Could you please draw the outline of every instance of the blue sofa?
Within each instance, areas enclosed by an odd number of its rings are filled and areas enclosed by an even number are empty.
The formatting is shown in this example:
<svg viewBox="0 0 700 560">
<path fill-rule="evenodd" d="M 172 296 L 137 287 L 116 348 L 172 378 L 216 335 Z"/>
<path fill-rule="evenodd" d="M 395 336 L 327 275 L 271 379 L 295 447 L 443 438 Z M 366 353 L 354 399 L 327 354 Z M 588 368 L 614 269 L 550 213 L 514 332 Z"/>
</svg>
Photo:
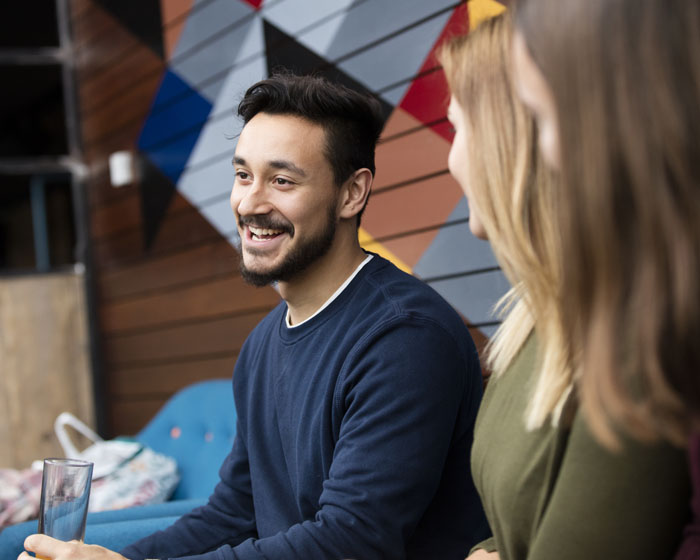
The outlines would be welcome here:
<svg viewBox="0 0 700 560">
<path fill-rule="evenodd" d="M 216 379 L 193 384 L 173 395 L 146 427 L 135 436 L 137 440 L 157 451 L 177 459 L 181 479 L 170 501 L 160 504 L 88 514 L 85 542 L 100 545 L 113 550 L 118 550 L 139 539 L 172 524 L 175 520 L 195 507 L 205 503 L 219 479 L 219 468 L 230 451 L 235 433 L 236 416 L 230 379 Z M 0 560 L 15 560 L 22 550 L 24 538 L 37 531 L 37 521 L 31 521 L 9 527 L 0 532 Z"/>
</svg>

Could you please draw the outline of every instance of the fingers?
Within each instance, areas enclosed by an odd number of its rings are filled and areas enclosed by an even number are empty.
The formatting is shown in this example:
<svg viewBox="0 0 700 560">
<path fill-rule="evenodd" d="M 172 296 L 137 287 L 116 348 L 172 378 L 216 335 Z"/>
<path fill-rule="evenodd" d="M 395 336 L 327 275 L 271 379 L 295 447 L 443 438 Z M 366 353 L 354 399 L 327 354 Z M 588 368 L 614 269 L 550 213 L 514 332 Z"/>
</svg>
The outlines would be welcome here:
<svg viewBox="0 0 700 560">
<path fill-rule="evenodd" d="M 35 534 L 26 538 L 24 544 L 26 550 L 34 553 L 37 555 L 49 560 L 126 560 L 124 557 L 115 552 L 106 549 L 100 546 L 84 544 L 77 541 L 63 542 L 44 535 Z M 16 560 L 37 560 L 24 551 Z"/>
<path fill-rule="evenodd" d="M 67 544 L 42 534 L 34 534 L 26 538 L 24 542 L 24 548 L 28 551 L 35 553 L 35 555 L 40 555 L 44 557 L 53 558 L 61 553 L 63 546 Z M 18 560 L 25 560 L 32 557 L 24 551 L 18 558 Z"/>
<path fill-rule="evenodd" d="M 75 546 L 79 544 L 78 541 L 64 542 L 42 534 L 34 534 L 26 538 L 24 542 L 24 548 L 28 551 L 33 552 L 35 555 L 50 559 L 70 556 L 70 552 L 74 550 Z M 25 560 L 29 559 L 36 560 L 24 551 L 18 558 L 18 560 Z"/>
</svg>

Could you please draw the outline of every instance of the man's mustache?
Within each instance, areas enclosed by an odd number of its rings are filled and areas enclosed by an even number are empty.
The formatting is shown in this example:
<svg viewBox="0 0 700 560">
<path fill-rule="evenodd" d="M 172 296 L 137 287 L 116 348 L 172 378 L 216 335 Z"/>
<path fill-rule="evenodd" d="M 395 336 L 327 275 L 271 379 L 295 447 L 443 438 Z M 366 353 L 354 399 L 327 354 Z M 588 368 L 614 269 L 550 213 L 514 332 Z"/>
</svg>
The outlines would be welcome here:
<svg viewBox="0 0 700 560">
<path fill-rule="evenodd" d="M 293 238 L 294 232 L 294 226 L 289 221 L 278 218 L 274 218 L 266 214 L 263 215 L 239 216 L 238 223 L 241 228 L 245 226 L 251 226 L 262 229 L 268 229 L 281 231 L 287 233 Z"/>
</svg>

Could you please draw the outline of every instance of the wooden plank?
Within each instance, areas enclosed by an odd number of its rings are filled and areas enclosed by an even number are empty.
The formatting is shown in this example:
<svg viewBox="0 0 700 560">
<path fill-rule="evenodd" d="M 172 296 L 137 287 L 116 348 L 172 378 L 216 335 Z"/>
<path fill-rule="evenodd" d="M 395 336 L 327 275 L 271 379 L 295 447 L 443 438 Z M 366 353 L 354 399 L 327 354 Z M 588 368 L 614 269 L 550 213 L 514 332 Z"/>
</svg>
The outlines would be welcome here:
<svg viewBox="0 0 700 560">
<path fill-rule="evenodd" d="M 110 427 L 108 437 L 125 436 L 132 436 L 137 434 L 155 415 L 162 407 L 168 399 L 170 395 L 164 395 L 160 397 L 152 397 L 147 399 L 131 400 L 117 400 L 112 403 L 108 410 L 107 419 Z"/>
<path fill-rule="evenodd" d="M 193 360 L 180 360 L 174 363 L 160 364 L 138 367 L 123 367 L 115 368 L 108 373 L 108 390 L 113 400 L 119 399 L 123 400 L 143 398 L 144 396 L 156 394 L 171 394 L 193 383 L 212 378 L 226 378 L 232 376 L 237 356 L 234 352 L 220 357 L 200 358 Z"/>
<path fill-rule="evenodd" d="M 464 195 L 456 181 L 447 173 L 429 179 L 405 185 L 400 188 L 374 193 L 370 199 L 367 209 L 362 219 L 363 227 L 369 231 L 376 240 L 387 236 L 399 234 L 403 231 L 412 230 L 443 224 Z M 401 212 L 396 212 L 395 208 L 401 208 Z"/>
<path fill-rule="evenodd" d="M 376 161 L 377 173 L 373 188 L 377 191 L 385 187 L 410 180 L 446 169 L 450 145 L 447 141 L 428 128 L 423 128 L 414 132 L 378 145 L 376 152 Z"/>
<path fill-rule="evenodd" d="M 135 227 L 140 227 L 142 222 L 140 193 L 136 190 L 132 189 L 129 195 L 119 198 L 113 203 L 92 209 L 90 218 L 91 224 L 91 235 L 96 239 Z"/>
<path fill-rule="evenodd" d="M 129 80 L 129 83 L 135 83 L 133 75 L 119 75 L 124 72 L 124 68 L 119 68 L 144 47 L 143 43 L 119 24 L 109 26 L 102 35 L 95 40 L 88 43 L 82 42 L 78 47 L 76 60 L 81 86 L 89 90 L 91 96 L 98 91 L 95 85 L 96 81 L 105 80 L 104 76 L 109 75 L 113 77 L 118 76 L 123 79 Z M 107 92 L 100 92 L 98 96 L 107 95 Z"/>
<path fill-rule="evenodd" d="M 133 143 L 139 132 L 165 68 L 164 62 L 147 47 L 143 45 L 111 16 L 98 7 L 94 7 L 90 12 L 88 21 L 82 21 L 76 31 L 76 40 L 78 52 L 77 73 L 79 88 L 79 101 L 84 143 L 89 152 L 94 149 L 95 140 L 108 140 L 116 130 L 129 129 L 129 142 Z M 95 30 L 99 30 L 94 39 L 90 39 Z"/>
<path fill-rule="evenodd" d="M 126 232 L 130 229 L 142 227 L 142 219 L 141 194 L 140 189 L 131 189 L 128 194 L 117 199 L 113 202 L 93 208 L 91 214 L 91 233 L 94 239 L 98 239 L 112 235 Z M 173 213 L 191 209 L 191 204 L 178 193 L 174 193 L 167 211 Z M 141 184 L 141 189 L 147 189 L 148 185 Z"/>
<path fill-rule="evenodd" d="M 69 3 L 69 13 L 71 20 L 71 24 L 75 33 L 76 26 L 80 23 L 81 19 L 84 19 L 91 8 L 93 3 L 91 0 L 71 0 Z"/>
<path fill-rule="evenodd" d="M 130 38 L 122 27 L 114 17 L 95 2 L 91 0 L 90 8 L 73 21 L 73 39 L 75 47 L 79 50 L 89 50 L 100 54 L 102 58 L 97 58 L 94 63 L 95 67 L 109 61 L 105 56 L 119 50 L 124 41 Z"/>
<path fill-rule="evenodd" d="M 84 296 L 83 277 L 71 274 L 40 275 L 0 280 L 0 361 L 2 368 L 0 379 L 0 407 L 3 411 L 3 420 L 0 424 L 0 467 L 25 468 L 36 458 L 63 455 L 53 432 L 53 421 L 63 411 L 70 411 L 90 425 L 94 425 L 94 408 L 88 352 L 88 338 Z"/>
<path fill-rule="evenodd" d="M 256 325 L 269 312 L 265 310 L 243 315 L 212 319 L 205 322 L 199 322 L 167 328 L 125 335 L 113 335 L 105 338 L 103 345 L 106 361 L 117 367 L 171 361 L 198 356 L 203 357 L 230 352 L 238 353 L 245 339 Z"/>
<path fill-rule="evenodd" d="M 98 143 L 94 143 L 86 144 L 83 153 L 84 159 L 90 170 L 90 180 L 96 177 L 106 186 L 110 186 L 109 179 L 108 158 L 109 154 L 119 150 L 129 150 L 136 153 L 138 137 L 141 129 L 137 127 L 123 129 L 104 138 Z M 83 122 L 84 131 L 88 126 Z"/>
<path fill-rule="evenodd" d="M 88 119 L 99 113 L 108 114 L 112 117 L 116 117 L 128 104 L 128 100 L 143 95 L 143 89 L 154 90 L 159 84 L 165 69 L 164 62 L 146 46 L 136 43 L 126 56 L 118 61 L 115 65 L 95 76 L 89 82 L 83 81 L 80 88 L 81 100 L 81 114 L 83 118 Z"/>
<path fill-rule="evenodd" d="M 94 246 L 95 257 L 101 268 L 112 270 L 136 261 L 144 257 L 152 258 L 181 250 L 187 248 L 192 248 L 221 239 L 221 235 L 195 208 L 170 215 L 162 224 L 160 230 L 148 252 L 144 251 L 142 231 L 138 229 L 133 229 L 123 234 L 97 241 Z"/>
<path fill-rule="evenodd" d="M 94 0 L 80 0 L 79 6 L 74 6 L 71 19 L 73 38 L 73 42 L 76 47 L 82 47 L 88 45 L 90 41 L 100 36 L 100 34 L 105 32 L 107 28 L 114 25 L 114 21 L 102 8 L 98 6 Z M 76 4 L 75 0 L 71 0 L 71 4 Z"/>
<path fill-rule="evenodd" d="M 102 331 L 107 334 L 138 329 L 147 329 L 199 319 L 203 319 L 228 314 L 241 314 L 262 309 L 270 309 L 279 303 L 280 298 L 276 291 L 270 287 L 258 288 L 245 283 L 240 276 L 215 279 L 183 288 L 171 290 L 164 293 L 153 294 L 102 304 L 100 308 Z"/>
<path fill-rule="evenodd" d="M 99 145 L 101 149 L 93 148 L 91 152 L 89 187 L 88 193 L 91 212 L 105 212 L 110 205 L 120 203 L 130 197 L 137 197 L 140 202 L 142 189 L 148 189 L 149 185 L 138 179 L 131 183 L 120 187 L 113 187 L 110 182 L 108 163 L 108 157 L 113 151 L 127 149 L 133 152 L 138 159 L 137 149 L 126 140 L 107 146 L 103 143 Z M 192 206 L 188 200 L 175 191 L 169 209 L 176 210 Z M 101 235 L 114 233 L 114 228 L 109 227 L 108 231 L 94 230 L 93 234 Z M 94 222 L 100 221 L 101 217 L 95 217 Z M 101 224 L 97 228 L 104 228 L 105 226 Z M 128 138 L 125 134 L 122 138 Z M 107 221 L 111 218 L 103 218 Z"/>
<path fill-rule="evenodd" d="M 201 281 L 211 277 L 219 277 L 226 274 L 234 275 L 238 269 L 239 255 L 226 239 L 220 238 L 209 243 L 163 257 L 149 258 L 136 264 L 108 271 L 102 271 L 98 279 L 99 292 L 102 300 L 107 301 L 197 281 Z"/>
<path fill-rule="evenodd" d="M 105 151 L 93 149 L 90 154 L 90 159 L 85 158 L 90 168 L 90 174 L 88 194 L 88 201 L 91 211 L 116 202 L 126 197 L 134 195 L 134 192 L 140 192 L 141 186 L 135 182 L 119 187 L 113 187 L 110 182 L 108 164 L 108 153 Z M 117 143 L 118 149 L 128 149 L 134 151 L 133 146 L 127 141 Z"/>
<path fill-rule="evenodd" d="M 125 131 L 136 131 L 134 138 L 138 135 L 149 110 L 157 88 L 160 83 L 164 69 L 163 62 L 143 47 L 141 56 L 144 60 L 143 64 L 136 70 L 141 78 L 135 83 L 124 88 L 123 85 L 132 72 L 128 70 L 124 71 L 125 76 L 114 77 L 114 81 L 110 85 L 106 78 L 104 83 L 100 80 L 102 91 L 107 90 L 103 102 L 99 104 L 95 102 L 87 104 L 90 93 L 82 87 L 80 92 L 81 106 L 81 114 L 84 124 L 84 140 L 86 144 L 93 143 L 101 143 L 112 135 L 119 134 Z M 115 89 L 122 90 L 119 96 L 112 95 Z"/>
<path fill-rule="evenodd" d="M 93 252 L 98 270 L 102 270 L 110 268 L 117 268 L 119 264 L 145 254 L 143 230 L 139 229 L 132 229 L 126 233 L 113 237 L 106 238 L 102 240 L 96 240 L 93 245 Z"/>
</svg>

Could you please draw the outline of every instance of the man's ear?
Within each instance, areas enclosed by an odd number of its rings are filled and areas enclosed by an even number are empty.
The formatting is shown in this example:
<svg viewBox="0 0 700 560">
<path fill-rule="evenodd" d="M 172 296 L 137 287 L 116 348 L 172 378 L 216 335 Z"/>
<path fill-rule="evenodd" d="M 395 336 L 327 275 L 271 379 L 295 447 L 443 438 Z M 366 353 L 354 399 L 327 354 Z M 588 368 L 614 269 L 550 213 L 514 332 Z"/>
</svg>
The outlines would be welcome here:
<svg viewBox="0 0 700 560">
<path fill-rule="evenodd" d="M 347 219 L 352 218 L 358 214 L 364 207 L 369 196 L 373 180 L 372 172 L 368 168 L 363 168 L 355 171 L 342 187 L 342 193 L 340 201 L 339 217 Z"/>
</svg>

